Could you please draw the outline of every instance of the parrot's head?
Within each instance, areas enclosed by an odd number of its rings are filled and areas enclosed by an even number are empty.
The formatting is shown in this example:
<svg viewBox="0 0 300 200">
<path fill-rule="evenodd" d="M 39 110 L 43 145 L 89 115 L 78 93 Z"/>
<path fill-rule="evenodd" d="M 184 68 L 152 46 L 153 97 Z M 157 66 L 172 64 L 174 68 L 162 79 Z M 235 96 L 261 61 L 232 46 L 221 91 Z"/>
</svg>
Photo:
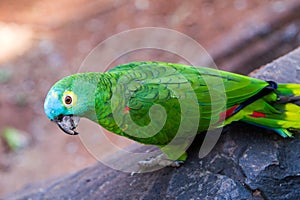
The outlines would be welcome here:
<svg viewBox="0 0 300 200">
<path fill-rule="evenodd" d="M 79 123 L 80 117 L 84 117 L 91 118 L 89 113 L 93 113 L 94 109 L 94 104 L 95 84 L 91 83 L 89 78 L 86 77 L 86 74 L 74 74 L 76 75 L 69 76 L 61 80 L 54 84 L 48 93 L 45 100 L 44 105 L 44 109 L 45 113 L 50 120 L 54 122 L 66 133 L 72 135 L 76 135 L 78 134 L 75 130 Z"/>
</svg>

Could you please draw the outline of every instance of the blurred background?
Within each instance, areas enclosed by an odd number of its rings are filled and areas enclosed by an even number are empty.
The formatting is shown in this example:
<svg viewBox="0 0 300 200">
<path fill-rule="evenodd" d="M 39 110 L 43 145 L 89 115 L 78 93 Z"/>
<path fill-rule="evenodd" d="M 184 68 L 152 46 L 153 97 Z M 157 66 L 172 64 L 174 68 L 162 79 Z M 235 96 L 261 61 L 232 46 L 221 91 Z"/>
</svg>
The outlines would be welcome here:
<svg viewBox="0 0 300 200">
<path fill-rule="evenodd" d="M 76 72 L 87 54 L 99 43 L 114 34 L 133 28 L 153 26 L 173 29 L 181 32 L 191 37 L 202 45 L 211 55 L 220 69 L 246 74 L 299 46 L 300 42 L 299 28 L 300 24 L 300 3 L 296 0 L 287 0 L 283 1 L 275 0 L 196 0 L 184 1 L 176 0 L 166 1 L 132 0 L 127 1 L 117 0 L 63 0 L 59 1 L 41 0 L 0 0 L 0 160 L 0 196 L 15 191 L 28 183 L 37 182 L 74 172 L 98 162 L 86 151 L 79 138 L 65 135 L 52 123 L 46 118 L 43 112 L 43 101 L 51 85 L 61 78 Z M 152 52 L 147 55 L 122 58 L 120 62 L 125 62 L 135 60 L 153 60 L 177 62 L 178 58 L 172 55 L 159 52 Z M 110 139 L 121 146 L 129 143 L 111 134 Z M 87 126 L 85 131 L 94 131 L 91 127 Z M 103 151 L 104 156 L 113 152 Z"/>
</svg>

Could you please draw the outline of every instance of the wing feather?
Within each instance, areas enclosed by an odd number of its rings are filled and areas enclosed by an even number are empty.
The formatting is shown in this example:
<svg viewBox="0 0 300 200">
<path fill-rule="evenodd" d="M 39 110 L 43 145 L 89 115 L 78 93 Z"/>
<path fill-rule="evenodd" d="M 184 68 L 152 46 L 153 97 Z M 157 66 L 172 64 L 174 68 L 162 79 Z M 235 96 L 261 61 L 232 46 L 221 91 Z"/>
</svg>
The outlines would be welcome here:
<svg viewBox="0 0 300 200">
<path fill-rule="evenodd" d="M 108 72 L 118 74 L 121 78 L 126 92 L 126 104 L 130 109 L 130 116 L 140 125 L 146 125 L 150 123 L 149 110 L 153 105 L 157 104 L 161 105 L 172 115 L 169 122 L 176 124 L 180 123 L 181 109 L 183 103 L 187 103 L 191 110 L 199 108 L 200 115 L 200 130 L 204 130 L 208 127 L 202 124 L 209 124 L 209 120 L 215 122 L 219 121 L 220 114 L 230 107 L 241 103 L 255 94 L 269 84 L 264 81 L 231 73 L 203 67 L 196 68 L 180 64 L 176 64 L 156 62 L 136 62 L 122 65 L 111 70 Z M 197 97 L 197 106 L 188 100 L 194 95 Z M 190 116 L 191 118 L 199 116 Z"/>
</svg>

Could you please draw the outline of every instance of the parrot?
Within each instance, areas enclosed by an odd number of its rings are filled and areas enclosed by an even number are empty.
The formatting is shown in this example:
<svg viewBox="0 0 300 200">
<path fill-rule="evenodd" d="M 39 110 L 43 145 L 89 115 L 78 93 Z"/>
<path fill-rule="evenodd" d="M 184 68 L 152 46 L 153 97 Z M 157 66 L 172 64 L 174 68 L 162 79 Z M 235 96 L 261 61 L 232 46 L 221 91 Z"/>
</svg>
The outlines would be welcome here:
<svg viewBox="0 0 300 200">
<path fill-rule="evenodd" d="M 74 74 L 61 79 L 52 86 L 45 99 L 44 106 L 44 111 L 47 117 L 58 125 L 61 130 L 70 135 L 77 135 L 76 129 L 81 118 L 86 118 L 98 124 L 108 131 L 146 145 L 153 145 L 161 149 L 162 155 L 138 163 L 143 166 L 151 166 L 155 163 L 160 165 L 177 167 L 182 165 L 187 159 L 186 149 L 195 136 L 207 130 L 221 128 L 236 121 L 244 122 L 271 130 L 286 138 L 290 138 L 300 130 L 300 84 L 288 83 L 277 83 L 273 81 L 266 81 L 234 73 L 206 67 L 197 67 L 181 64 L 152 61 L 137 61 L 119 65 L 105 72 L 87 72 Z"/>
</svg>

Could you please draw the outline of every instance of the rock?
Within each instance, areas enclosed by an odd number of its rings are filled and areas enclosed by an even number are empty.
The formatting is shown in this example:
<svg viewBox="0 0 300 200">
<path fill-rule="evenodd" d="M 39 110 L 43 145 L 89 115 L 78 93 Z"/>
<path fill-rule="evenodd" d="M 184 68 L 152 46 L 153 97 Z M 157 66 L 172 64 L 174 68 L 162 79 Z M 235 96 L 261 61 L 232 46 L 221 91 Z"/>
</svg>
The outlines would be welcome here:
<svg viewBox="0 0 300 200">
<path fill-rule="evenodd" d="M 255 72 L 251 74 L 254 77 L 265 80 L 271 80 L 275 81 L 279 83 L 300 83 L 300 48 L 299 48 L 281 58 L 278 59 L 269 64 L 268 64 L 258 71 Z"/>
<path fill-rule="evenodd" d="M 274 132 L 239 122 L 233 124 L 223 132 L 218 142 L 212 151 L 202 159 L 198 157 L 200 145 L 203 140 L 203 135 L 198 135 L 188 151 L 189 156 L 187 161 L 181 168 L 165 168 L 152 172 L 133 175 L 111 169 L 100 163 L 94 166 L 82 170 L 76 173 L 41 183 L 32 184 L 4 198 L 5 199 L 300 199 L 300 134 L 290 139 L 283 139 Z M 287 55 L 267 65 L 252 75 L 261 78 L 283 82 L 299 82 L 300 48 Z M 126 161 L 130 164 L 131 160 Z"/>
</svg>

